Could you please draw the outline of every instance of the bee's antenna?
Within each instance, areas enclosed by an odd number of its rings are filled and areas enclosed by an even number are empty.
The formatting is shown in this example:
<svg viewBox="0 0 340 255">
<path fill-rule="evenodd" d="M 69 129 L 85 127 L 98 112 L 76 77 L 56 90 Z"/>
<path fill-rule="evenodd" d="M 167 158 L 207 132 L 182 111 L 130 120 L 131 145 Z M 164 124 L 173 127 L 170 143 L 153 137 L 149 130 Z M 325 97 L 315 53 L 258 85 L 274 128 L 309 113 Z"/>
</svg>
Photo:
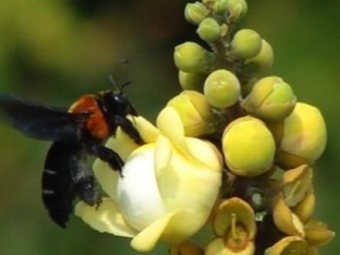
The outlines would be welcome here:
<svg viewBox="0 0 340 255">
<path fill-rule="evenodd" d="M 114 79 L 111 73 L 109 76 L 110 83 L 111 82 L 114 87 L 114 93 L 120 94 L 123 93 L 124 88 L 132 83 L 132 81 L 128 81 L 124 83 L 120 86 L 120 89 L 117 85 L 117 84 Z"/>
<path fill-rule="evenodd" d="M 112 84 L 114 88 L 114 92 L 115 94 L 119 94 L 123 91 L 122 90 L 121 88 L 118 88 L 117 84 L 114 79 L 111 73 L 109 76 L 109 79 Z"/>
<path fill-rule="evenodd" d="M 124 88 L 132 83 L 132 81 L 128 81 L 122 84 L 120 89 L 121 91 L 122 93 Z"/>
</svg>

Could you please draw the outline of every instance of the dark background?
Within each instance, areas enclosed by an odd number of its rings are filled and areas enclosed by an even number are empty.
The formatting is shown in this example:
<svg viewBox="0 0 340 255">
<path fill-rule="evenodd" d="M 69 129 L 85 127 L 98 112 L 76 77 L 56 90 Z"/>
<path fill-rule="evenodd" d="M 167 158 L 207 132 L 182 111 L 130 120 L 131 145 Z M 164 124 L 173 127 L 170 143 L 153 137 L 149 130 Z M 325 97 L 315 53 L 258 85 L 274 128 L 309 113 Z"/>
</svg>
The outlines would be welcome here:
<svg viewBox="0 0 340 255">
<path fill-rule="evenodd" d="M 0 92 L 17 94 L 46 104 L 67 106 L 81 94 L 92 93 L 112 87 L 108 77 L 111 73 L 118 84 L 132 80 L 132 84 L 125 90 L 141 114 L 153 121 L 157 113 L 168 99 L 180 91 L 177 81 L 177 73 L 173 64 L 172 55 L 174 46 L 187 40 L 197 40 L 194 27 L 185 22 L 183 16 L 184 0 L 115 1 L 111 0 L 2 0 L 0 4 Z M 314 179 L 317 198 L 316 217 L 328 223 L 331 229 L 340 232 L 339 210 L 340 206 L 339 170 L 340 134 L 339 129 L 340 91 L 339 87 L 340 49 L 340 1 L 297 0 L 274 1 L 270 0 L 249 0 L 249 14 L 241 26 L 254 29 L 275 48 L 275 65 L 267 74 L 282 76 L 294 89 L 300 101 L 315 105 L 322 111 L 328 126 L 328 144 L 325 153 L 315 166 Z M 40 196 L 40 176 L 48 143 L 29 139 L 4 125 L 0 126 L 0 255 L 28 255 L 125 254 L 139 254 L 128 246 L 130 240 L 99 233 L 91 229 L 74 216 L 66 231 L 52 224 L 43 208 Z M 335 254 L 340 251 L 339 243 L 336 239 L 322 250 L 324 254 Z M 152 254 L 166 254 L 166 247 L 160 244 Z M 130 60 L 128 65 L 120 64 L 124 58 Z"/>
</svg>

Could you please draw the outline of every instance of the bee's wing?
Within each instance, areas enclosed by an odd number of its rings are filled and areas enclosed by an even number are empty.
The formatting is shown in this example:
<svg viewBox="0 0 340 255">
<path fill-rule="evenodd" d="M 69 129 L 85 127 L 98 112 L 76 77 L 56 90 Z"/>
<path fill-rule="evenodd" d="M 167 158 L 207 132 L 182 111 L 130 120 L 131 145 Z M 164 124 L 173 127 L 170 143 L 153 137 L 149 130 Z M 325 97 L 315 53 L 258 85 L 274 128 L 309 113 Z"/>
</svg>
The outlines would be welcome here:
<svg viewBox="0 0 340 255">
<path fill-rule="evenodd" d="M 100 193 L 91 170 L 85 163 L 83 159 L 85 151 L 84 150 L 81 143 L 76 143 L 54 142 L 49 149 L 46 159 L 44 169 L 42 176 L 42 196 L 45 208 L 47 209 L 52 220 L 61 227 L 65 228 L 70 215 L 73 210 L 73 201 L 77 196 L 89 205 L 94 205 L 99 204 L 101 200 Z"/>
<path fill-rule="evenodd" d="M 89 117 L 89 113 L 70 113 L 65 109 L 50 107 L 37 104 L 14 96 L 6 95 L 0 95 L 0 109 L 1 115 L 11 123 L 13 127 L 27 135 L 39 139 L 61 141 L 76 141 L 80 139 L 81 133 L 81 128 Z"/>
</svg>

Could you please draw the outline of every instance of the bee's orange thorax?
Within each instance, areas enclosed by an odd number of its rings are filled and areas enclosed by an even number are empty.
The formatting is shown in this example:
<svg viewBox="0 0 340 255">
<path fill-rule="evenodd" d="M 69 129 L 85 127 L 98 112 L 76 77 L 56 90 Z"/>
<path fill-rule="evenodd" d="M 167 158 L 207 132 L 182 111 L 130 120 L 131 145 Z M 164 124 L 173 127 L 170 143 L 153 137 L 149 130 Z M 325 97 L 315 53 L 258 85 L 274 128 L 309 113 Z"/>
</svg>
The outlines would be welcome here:
<svg viewBox="0 0 340 255">
<path fill-rule="evenodd" d="M 97 138 L 103 140 L 109 137 L 110 134 L 108 125 L 94 95 L 85 95 L 80 98 L 74 103 L 73 103 L 69 109 L 69 112 L 76 113 L 82 113 L 86 112 L 90 113 L 90 116 L 86 123 L 86 127 L 91 134 L 92 135 Z"/>
</svg>

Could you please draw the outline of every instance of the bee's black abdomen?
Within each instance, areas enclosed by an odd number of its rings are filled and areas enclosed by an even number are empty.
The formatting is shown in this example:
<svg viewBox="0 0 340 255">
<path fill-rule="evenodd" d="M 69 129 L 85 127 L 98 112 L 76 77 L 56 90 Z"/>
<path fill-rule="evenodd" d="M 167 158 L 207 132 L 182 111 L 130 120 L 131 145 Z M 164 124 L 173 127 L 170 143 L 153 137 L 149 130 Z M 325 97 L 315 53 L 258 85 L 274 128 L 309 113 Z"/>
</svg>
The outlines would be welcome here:
<svg viewBox="0 0 340 255">
<path fill-rule="evenodd" d="M 68 143 L 54 142 L 49 149 L 46 159 L 42 179 L 42 196 L 45 208 L 47 209 L 52 220 L 60 226 L 65 227 L 70 215 L 73 210 L 73 199 L 76 197 L 73 189 L 73 182 L 71 174 L 71 170 L 75 165 L 82 151 L 80 144 Z"/>
</svg>

